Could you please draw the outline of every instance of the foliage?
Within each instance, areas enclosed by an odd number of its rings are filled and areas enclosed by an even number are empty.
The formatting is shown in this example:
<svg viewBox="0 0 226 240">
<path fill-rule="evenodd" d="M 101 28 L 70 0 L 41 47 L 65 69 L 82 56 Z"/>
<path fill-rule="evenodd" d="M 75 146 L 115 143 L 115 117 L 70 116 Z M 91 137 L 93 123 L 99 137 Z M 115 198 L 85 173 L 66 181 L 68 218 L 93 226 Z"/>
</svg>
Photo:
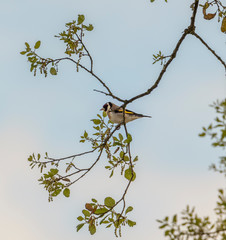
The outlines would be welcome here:
<svg viewBox="0 0 226 240">
<path fill-rule="evenodd" d="M 213 19 L 217 14 L 218 18 L 218 22 L 222 21 L 221 22 L 221 30 L 223 33 L 226 32 L 226 8 L 219 0 L 209 1 L 207 0 L 204 4 L 200 4 L 201 8 L 202 6 L 203 17 L 204 19 L 209 20 Z M 215 9 L 215 13 L 207 13 L 207 9 L 209 9 L 210 8 L 213 12 Z"/>
<path fill-rule="evenodd" d="M 87 49 L 85 49 L 83 42 L 83 38 L 85 35 L 85 31 L 93 31 L 93 24 L 85 25 L 84 23 L 85 19 L 85 15 L 78 15 L 77 21 L 75 20 L 71 22 L 65 24 L 66 30 L 62 31 L 62 32 L 55 36 L 65 43 L 66 47 L 65 54 L 69 56 L 76 55 L 77 59 L 75 60 L 77 68 L 77 72 L 79 69 L 79 64 L 83 56 L 89 56 Z M 25 42 L 25 50 L 20 52 L 22 55 L 26 55 L 28 60 L 30 63 L 30 71 L 34 73 L 35 77 L 38 69 L 39 69 L 41 74 L 44 74 L 46 78 L 48 74 L 48 67 L 50 63 L 51 65 L 49 72 L 53 75 L 57 75 L 58 69 L 58 64 L 60 61 L 60 59 L 56 59 L 54 60 L 50 58 L 44 58 L 39 56 L 36 51 L 41 45 L 41 41 L 37 41 L 34 46 L 34 50 L 30 47 L 29 43 Z"/>
<path fill-rule="evenodd" d="M 79 216 L 77 219 L 83 223 L 78 224 L 77 227 L 77 231 L 78 231 L 86 224 L 88 225 L 88 229 L 91 235 L 92 235 L 96 232 L 96 228 L 98 224 L 102 225 L 102 224 L 106 226 L 106 228 L 108 228 L 112 226 L 116 229 L 114 230 L 116 237 L 121 236 L 121 227 L 127 225 L 131 227 L 132 227 L 137 224 L 133 221 L 128 219 L 127 214 L 133 210 L 134 209 L 130 206 L 124 211 L 123 212 L 119 213 L 117 213 L 114 209 L 117 204 L 114 199 L 110 197 L 106 197 L 104 200 L 104 204 L 99 204 L 97 200 L 93 198 L 91 202 L 92 203 L 86 203 L 85 205 L 85 209 L 82 210 L 83 216 Z"/>
<path fill-rule="evenodd" d="M 181 212 L 180 220 L 176 213 L 171 219 L 167 216 L 162 220 L 157 220 L 160 224 L 159 228 L 164 230 L 164 234 L 168 239 L 173 240 L 175 239 L 180 240 L 188 240 L 192 239 L 197 240 L 207 240 L 211 239 L 218 240 L 226 240 L 226 195 L 223 189 L 219 189 L 218 201 L 215 210 L 216 219 L 211 222 L 209 217 L 199 217 L 195 212 L 195 208 L 187 206 L 185 210 Z M 219 116 L 215 117 L 215 123 L 211 124 L 207 127 L 203 127 L 203 132 L 199 134 L 200 138 L 209 135 L 213 141 L 212 146 L 222 148 L 224 151 L 226 144 L 225 140 L 226 136 L 226 98 L 222 101 L 216 101 L 210 106 L 214 108 Z M 226 178 L 226 156 L 221 158 L 220 165 L 218 169 L 214 163 L 211 168 L 221 173 L 225 173 L 224 174 Z"/>
<path fill-rule="evenodd" d="M 220 188 L 219 192 L 217 205 L 215 209 L 216 218 L 217 219 L 211 222 L 209 217 L 199 217 L 197 213 L 195 213 L 195 209 L 188 206 L 181 213 L 180 220 L 176 213 L 172 218 L 166 217 L 162 220 L 157 220 L 160 224 L 159 228 L 164 230 L 164 234 L 168 239 L 173 240 L 175 239 L 180 240 L 188 240 L 192 239 L 197 240 L 206 240 L 213 239 L 226 240 L 226 195 L 224 195 L 224 191 Z"/>
<path fill-rule="evenodd" d="M 213 141 L 212 146 L 215 147 L 219 147 L 223 149 L 224 151 L 226 148 L 226 99 L 222 100 L 224 101 L 217 101 L 215 102 L 211 105 L 210 106 L 214 108 L 217 114 L 217 117 L 215 118 L 213 123 L 209 124 L 209 126 L 207 127 L 203 127 L 203 132 L 198 135 L 201 137 L 210 136 L 211 140 Z M 214 170 L 224 174 L 226 177 L 226 156 L 221 156 L 220 159 L 219 165 L 217 168 L 216 164 L 213 164 L 209 167 Z"/>
<path fill-rule="evenodd" d="M 161 65 L 165 64 L 166 62 L 166 58 L 169 58 L 171 56 L 164 56 L 160 50 L 157 54 L 153 54 L 153 60 L 154 60 L 153 64 L 154 64 L 159 61 L 160 61 Z"/>
<path fill-rule="evenodd" d="M 40 178 L 39 181 L 49 193 L 49 201 L 51 201 L 61 193 L 66 197 L 70 197 L 70 186 L 76 182 L 87 173 L 91 170 L 104 151 L 108 160 L 108 165 L 104 167 L 111 171 L 110 177 L 112 177 L 115 169 L 119 167 L 121 173 L 128 182 L 127 187 L 135 180 L 136 176 L 134 169 L 135 164 L 138 160 L 137 155 L 131 162 L 131 157 L 129 151 L 130 144 L 132 141 L 132 136 L 128 133 L 126 138 L 122 133 L 115 134 L 116 130 L 118 130 L 119 126 L 114 127 L 113 123 L 106 119 L 106 114 L 104 111 L 102 115 L 97 114 L 97 118 L 92 120 L 94 132 L 90 135 L 86 130 L 81 137 L 80 143 L 88 143 L 92 149 L 88 152 L 71 156 L 65 158 L 55 159 L 49 157 L 47 152 L 42 162 L 41 155 L 37 153 L 37 157 L 33 154 L 29 156 L 28 160 L 30 163 L 31 168 L 37 166 L 43 174 Z M 85 208 L 82 212 L 84 216 L 80 216 L 76 219 L 83 222 L 77 225 L 77 232 L 87 223 L 90 234 L 95 234 L 97 225 L 107 225 L 106 228 L 113 227 L 116 236 L 121 236 L 121 227 L 127 225 L 131 227 L 135 225 L 135 222 L 127 218 L 127 214 L 134 209 L 130 206 L 126 208 L 125 200 L 124 200 L 128 187 L 124 193 L 120 199 L 116 202 L 113 198 L 107 196 L 104 200 L 104 204 L 99 204 L 96 199 L 92 198 L 92 203 L 85 203 Z M 74 159 L 78 157 L 94 151 L 98 152 L 98 156 L 96 162 L 88 168 L 80 168 L 74 164 Z M 122 201 L 122 208 L 120 212 L 115 211 L 115 207 Z M 43 173 L 44 169 L 48 168 L 48 170 Z M 61 162 L 63 166 L 60 168 Z"/>
</svg>

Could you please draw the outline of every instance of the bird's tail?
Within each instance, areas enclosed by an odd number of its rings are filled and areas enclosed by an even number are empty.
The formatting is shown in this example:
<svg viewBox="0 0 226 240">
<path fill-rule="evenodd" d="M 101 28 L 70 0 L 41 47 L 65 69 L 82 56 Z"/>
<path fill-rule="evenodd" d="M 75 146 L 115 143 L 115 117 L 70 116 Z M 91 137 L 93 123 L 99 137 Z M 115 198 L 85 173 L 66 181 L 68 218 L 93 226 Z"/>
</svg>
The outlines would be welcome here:
<svg viewBox="0 0 226 240">
<path fill-rule="evenodd" d="M 145 117 L 152 118 L 152 116 L 145 115 L 141 114 L 140 115 L 139 113 L 140 117 Z"/>
</svg>

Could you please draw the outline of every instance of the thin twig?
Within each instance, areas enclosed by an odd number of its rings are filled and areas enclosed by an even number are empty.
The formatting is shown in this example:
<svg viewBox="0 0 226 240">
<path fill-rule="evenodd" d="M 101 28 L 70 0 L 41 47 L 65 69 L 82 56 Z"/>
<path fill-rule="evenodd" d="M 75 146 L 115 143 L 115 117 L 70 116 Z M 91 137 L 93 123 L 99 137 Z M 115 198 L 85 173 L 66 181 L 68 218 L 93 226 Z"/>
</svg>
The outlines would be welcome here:
<svg viewBox="0 0 226 240">
<path fill-rule="evenodd" d="M 93 71 L 93 61 L 92 57 L 89 52 L 82 40 L 82 34 L 80 39 L 77 33 L 75 33 L 78 39 L 87 53 L 88 57 L 89 55 L 91 65 L 90 70 L 92 73 Z"/>
<path fill-rule="evenodd" d="M 108 92 L 111 97 L 119 101 L 124 102 L 124 100 L 118 97 L 113 94 L 108 86 L 98 77 L 95 73 L 84 66 L 77 61 L 69 57 L 65 57 L 52 60 L 54 59 L 48 60 L 50 61 L 46 64 L 48 65 L 50 63 L 55 62 L 59 62 L 64 60 L 68 60 L 71 61 L 77 65 L 90 74 L 99 81 Z"/>
<path fill-rule="evenodd" d="M 49 158 L 49 157 L 45 159 L 47 159 L 51 161 L 41 162 L 44 163 L 48 163 L 52 162 L 65 160 L 68 159 L 77 157 L 91 153 L 97 150 L 99 148 L 95 148 L 95 149 L 88 151 L 77 154 L 76 154 L 69 156 L 61 158 Z"/>
<path fill-rule="evenodd" d="M 226 63 L 221 59 L 222 58 L 218 56 L 213 49 L 209 47 L 209 46 L 197 33 L 193 32 L 192 35 L 193 35 L 202 42 L 203 45 L 206 46 L 207 49 L 221 62 L 225 68 L 226 71 Z"/>
<path fill-rule="evenodd" d="M 78 178 L 72 182 L 67 186 L 69 186 L 73 184 L 86 175 L 96 164 L 100 159 L 101 156 L 105 146 L 106 146 L 106 145 L 108 141 L 114 133 L 118 128 L 121 125 L 119 124 L 116 126 L 115 126 L 114 130 L 109 134 L 104 141 L 104 143 L 97 147 L 100 148 L 100 152 L 95 162 L 88 168 L 87 168 L 85 173 L 83 174 Z"/>
</svg>

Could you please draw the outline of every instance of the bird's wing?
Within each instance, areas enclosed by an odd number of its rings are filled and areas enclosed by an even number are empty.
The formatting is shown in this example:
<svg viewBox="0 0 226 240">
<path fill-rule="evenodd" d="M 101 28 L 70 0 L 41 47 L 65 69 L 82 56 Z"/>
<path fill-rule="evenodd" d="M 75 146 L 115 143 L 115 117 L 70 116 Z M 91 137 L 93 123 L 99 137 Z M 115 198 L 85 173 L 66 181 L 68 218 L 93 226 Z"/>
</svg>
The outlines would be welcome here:
<svg viewBox="0 0 226 240">
<path fill-rule="evenodd" d="M 125 113 L 127 114 L 134 115 L 135 114 L 136 116 L 136 113 L 132 111 L 125 109 Z M 118 108 L 120 109 L 116 109 L 115 112 L 119 113 L 123 113 L 123 108 Z"/>
</svg>

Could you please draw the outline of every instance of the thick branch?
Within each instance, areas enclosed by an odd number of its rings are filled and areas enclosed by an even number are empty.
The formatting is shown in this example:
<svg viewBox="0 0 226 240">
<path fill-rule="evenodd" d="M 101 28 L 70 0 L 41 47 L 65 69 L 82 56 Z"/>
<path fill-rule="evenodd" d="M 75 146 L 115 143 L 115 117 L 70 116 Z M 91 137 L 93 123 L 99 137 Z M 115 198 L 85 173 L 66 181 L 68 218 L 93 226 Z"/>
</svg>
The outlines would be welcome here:
<svg viewBox="0 0 226 240">
<path fill-rule="evenodd" d="M 150 94 L 154 89 L 158 87 L 158 85 L 167 69 L 170 64 L 176 56 L 177 53 L 182 43 L 188 34 L 194 31 L 195 26 L 194 25 L 199 2 L 199 0 L 195 0 L 195 2 L 192 16 L 190 26 L 186 29 L 177 43 L 176 46 L 173 51 L 170 58 L 169 59 L 163 67 L 163 68 L 154 84 L 154 85 L 145 92 L 134 97 L 128 100 L 127 103 L 130 103 L 137 99 L 145 96 Z"/>
</svg>

